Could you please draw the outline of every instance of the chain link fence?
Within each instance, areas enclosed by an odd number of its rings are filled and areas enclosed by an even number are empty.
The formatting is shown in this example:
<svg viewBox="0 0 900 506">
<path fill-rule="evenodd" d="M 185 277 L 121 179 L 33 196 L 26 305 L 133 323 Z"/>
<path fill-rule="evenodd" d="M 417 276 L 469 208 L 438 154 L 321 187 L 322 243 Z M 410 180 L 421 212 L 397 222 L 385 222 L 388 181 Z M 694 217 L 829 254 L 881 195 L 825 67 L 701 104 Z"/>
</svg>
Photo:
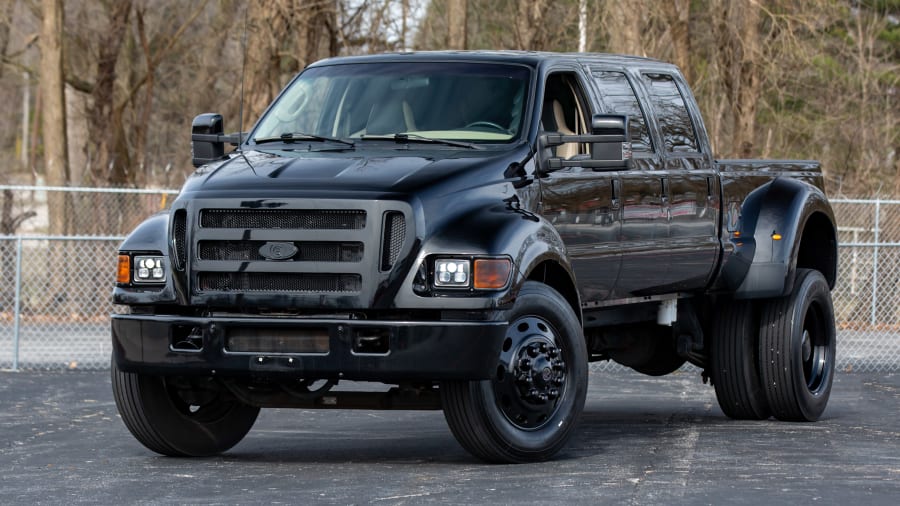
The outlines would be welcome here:
<svg viewBox="0 0 900 506">
<path fill-rule="evenodd" d="M 49 236 L 46 231 L 47 188 L 0 186 L 4 195 L 14 194 L 13 206 L 4 205 L 4 221 L 30 212 L 35 214 L 22 222 L 18 235 L 0 235 L 0 368 L 25 370 L 82 369 L 94 370 L 108 368 L 111 350 L 109 314 L 123 309 L 111 304 L 111 290 L 114 283 L 117 248 L 124 236 L 150 213 L 166 208 L 176 192 L 171 190 L 66 189 L 65 193 L 74 208 L 89 210 L 107 232 L 103 235 Z M 892 372 L 900 370 L 900 200 L 858 200 L 832 199 L 839 227 L 839 278 L 833 294 L 838 331 L 838 367 L 846 371 Z M 82 229 L 87 226 L 87 220 L 79 219 Z"/>
</svg>

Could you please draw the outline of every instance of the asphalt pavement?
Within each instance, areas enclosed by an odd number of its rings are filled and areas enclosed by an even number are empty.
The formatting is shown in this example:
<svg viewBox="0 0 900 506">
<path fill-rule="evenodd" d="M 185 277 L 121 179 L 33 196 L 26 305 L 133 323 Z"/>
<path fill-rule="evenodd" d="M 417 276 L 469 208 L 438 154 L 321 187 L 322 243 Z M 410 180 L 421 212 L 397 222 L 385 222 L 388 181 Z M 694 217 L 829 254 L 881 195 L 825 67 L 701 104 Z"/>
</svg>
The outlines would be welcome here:
<svg viewBox="0 0 900 506">
<path fill-rule="evenodd" d="M 116 413 L 107 373 L 73 372 L 43 373 L 0 373 L 0 504 L 142 503 L 149 504 L 617 504 L 789 504 L 894 505 L 900 503 L 900 375 L 838 373 L 828 409 L 818 423 L 745 422 L 726 419 L 717 406 L 712 388 L 701 383 L 697 373 L 681 372 L 662 378 L 650 378 L 633 373 L 592 371 L 586 410 L 574 439 L 554 461 L 524 465 L 486 465 L 470 456 L 455 442 L 440 412 L 264 410 L 247 439 L 219 458 L 177 459 L 153 455 L 130 436 Z"/>
</svg>

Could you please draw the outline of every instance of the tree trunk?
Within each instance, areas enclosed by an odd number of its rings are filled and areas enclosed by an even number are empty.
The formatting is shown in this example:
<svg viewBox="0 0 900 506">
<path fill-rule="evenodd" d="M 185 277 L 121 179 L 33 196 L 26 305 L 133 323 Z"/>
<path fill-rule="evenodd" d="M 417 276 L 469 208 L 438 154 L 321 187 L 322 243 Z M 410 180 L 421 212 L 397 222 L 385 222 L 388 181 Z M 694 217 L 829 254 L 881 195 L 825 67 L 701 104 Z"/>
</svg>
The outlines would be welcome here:
<svg viewBox="0 0 900 506">
<path fill-rule="evenodd" d="M 691 50 L 689 24 L 691 11 L 691 0 L 670 0 L 662 2 L 666 15 L 666 20 L 672 40 L 674 56 L 674 63 L 678 65 L 688 83 L 692 83 L 692 71 L 690 63 L 690 58 Z"/>
<path fill-rule="evenodd" d="M 46 179 L 48 186 L 66 186 L 69 180 L 67 148 L 65 97 L 64 99 L 63 41 L 64 14 L 62 0 L 42 0 L 41 6 L 42 18 L 40 34 L 40 47 L 41 51 L 40 64 L 40 85 L 43 101 L 42 117 L 43 143 Z M 60 192 L 48 192 L 49 220 L 49 234 L 58 235 L 67 233 L 68 225 L 65 194 Z"/>
<path fill-rule="evenodd" d="M 468 4 L 467 0 L 448 0 L 448 38 L 447 45 L 448 49 L 462 50 L 467 49 L 467 12 Z"/>
<path fill-rule="evenodd" d="M 646 10 L 642 0 L 634 0 L 625 7 L 621 3 L 608 0 L 604 4 L 607 30 L 609 34 L 609 50 L 613 53 L 644 56 L 644 50 L 641 37 L 644 26 L 642 19 Z"/>
<path fill-rule="evenodd" d="M 337 4 L 331 0 L 320 1 L 312 0 L 300 1 L 278 0 L 271 2 L 263 2 L 250 8 L 246 58 L 245 89 L 244 131 L 253 124 L 290 78 L 306 66 L 320 59 L 338 55 Z"/>
<path fill-rule="evenodd" d="M 132 5 L 131 0 L 120 0 L 111 3 L 108 24 L 100 39 L 99 52 L 96 68 L 96 76 L 92 93 L 92 104 L 87 116 L 90 135 L 89 158 L 92 162 L 92 183 L 102 182 L 120 186 L 129 183 L 129 154 L 123 138 L 123 122 L 114 99 L 114 88 L 117 76 L 116 68 L 127 31 Z"/>
<path fill-rule="evenodd" d="M 732 105 L 731 146 L 730 155 L 750 159 L 755 153 L 755 134 L 757 106 L 761 93 L 761 63 L 762 55 L 759 24 L 761 15 L 759 5 L 741 0 L 721 0 L 713 3 L 717 12 L 716 31 L 719 49 L 722 78 Z"/>
<path fill-rule="evenodd" d="M 540 30 L 542 26 L 542 19 L 546 0 L 518 0 L 517 4 L 516 27 L 516 32 L 518 49 L 527 50 L 539 50 L 543 48 L 540 39 Z"/>
</svg>

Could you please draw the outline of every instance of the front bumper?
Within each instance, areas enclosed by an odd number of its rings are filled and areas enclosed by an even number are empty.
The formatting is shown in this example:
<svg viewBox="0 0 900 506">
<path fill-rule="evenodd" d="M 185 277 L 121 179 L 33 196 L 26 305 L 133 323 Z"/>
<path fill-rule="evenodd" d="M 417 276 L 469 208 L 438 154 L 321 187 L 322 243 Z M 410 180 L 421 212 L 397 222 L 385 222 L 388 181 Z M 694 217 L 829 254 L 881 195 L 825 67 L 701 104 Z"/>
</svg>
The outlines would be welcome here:
<svg viewBox="0 0 900 506">
<path fill-rule="evenodd" d="M 281 377 L 312 379 L 341 379 L 384 382 L 488 379 L 494 371 L 508 324 L 504 321 L 393 321 L 235 317 L 194 317 L 147 315 L 112 315 L 113 354 L 119 369 L 128 372 L 165 375 L 185 375 Z M 228 351 L 228 333 L 236 329 L 250 330 L 264 336 L 266 329 L 272 329 L 272 334 L 308 329 L 327 334 L 327 353 L 301 353 Z M 376 353 L 360 353 L 356 344 L 360 336 L 383 335 L 384 347 Z M 196 337 L 202 336 L 202 344 L 198 350 L 176 349 L 174 345 L 187 332 Z"/>
</svg>

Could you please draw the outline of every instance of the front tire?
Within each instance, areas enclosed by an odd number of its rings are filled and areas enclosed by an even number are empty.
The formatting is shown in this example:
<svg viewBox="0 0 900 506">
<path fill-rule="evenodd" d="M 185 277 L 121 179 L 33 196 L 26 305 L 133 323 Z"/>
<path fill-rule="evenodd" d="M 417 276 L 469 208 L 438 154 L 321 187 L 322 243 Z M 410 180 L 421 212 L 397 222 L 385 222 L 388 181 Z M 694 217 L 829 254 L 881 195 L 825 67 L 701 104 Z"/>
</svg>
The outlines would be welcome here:
<svg viewBox="0 0 900 506">
<path fill-rule="evenodd" d="M 761 369 L 765 393 L 774 416 L 780 420 L 789 421 L 815 421 L 821 416 L 829 399 L 834 374 L 836 339 L 832 298 L 826 279 L 819 271 L 798 268 L 792 293 L 787 297 L 769 300 L 763 310 L 760 337 L 760 351 Z"/>
<path fill-rule="evenodd" d="M 238 443 L 251 429 L 259 413 L 259 408 L 244 404 L 233 398 L 212 379 L 177 380 L 169 378 L 122 372 L 113 359 L 111 368 L 112 386 L 117 408 L 125 425 L 135 438 L 150 450 L 163 455 L 178 457 L 198 457 L 216 455 L 229 449 Z"/>
<path fill-rule="evenodd" d="M 521 463 L 547 460 L 557 453 L 569 439 L 583 409 L 587 388 L 587 350 L 580 323 L 572 308 L 560 294 L 549 286 L 528 280 L 520 291 L 510 315 L 510 322 L 493 379 L 482 381 L 443 382 L 440 387 L 443 410 L 450 429 L 463 447 L 478 458 L 494 463 Z"/>
</svg>

